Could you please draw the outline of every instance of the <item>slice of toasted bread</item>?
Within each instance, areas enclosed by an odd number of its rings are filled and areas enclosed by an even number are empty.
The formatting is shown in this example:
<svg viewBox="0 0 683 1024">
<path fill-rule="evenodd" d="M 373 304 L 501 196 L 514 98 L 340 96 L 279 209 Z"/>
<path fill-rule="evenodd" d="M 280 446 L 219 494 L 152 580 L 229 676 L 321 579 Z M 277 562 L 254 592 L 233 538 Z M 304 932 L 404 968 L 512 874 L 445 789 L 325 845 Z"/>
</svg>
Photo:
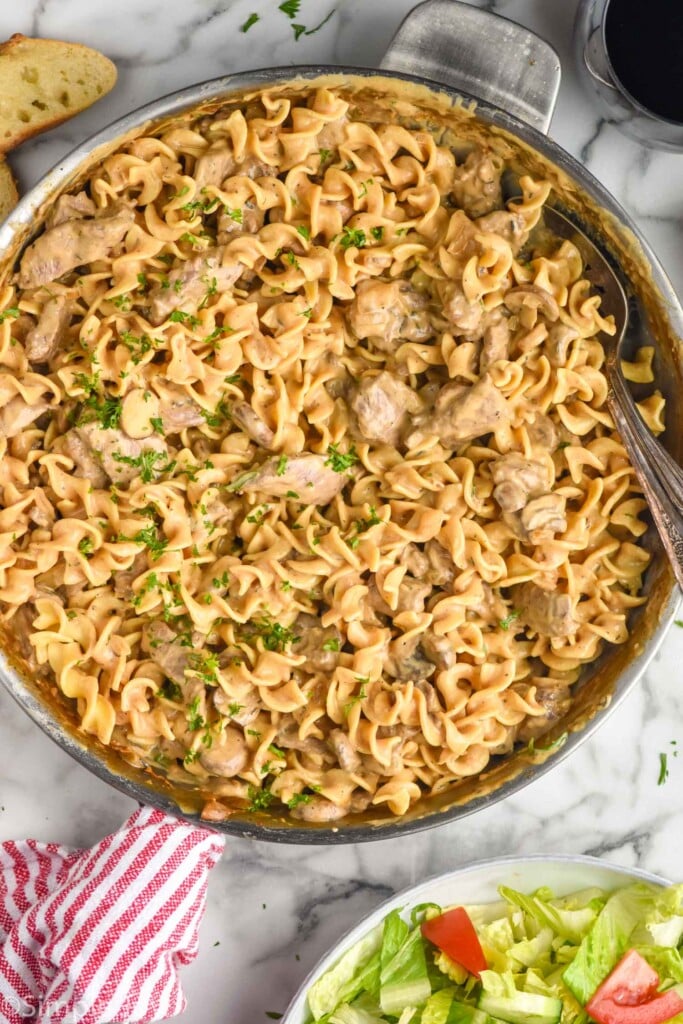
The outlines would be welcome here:
<svg viewBox="0 0 683 1024">
<path fill-rule="evenodd" d="M 99 52 L 82 45 L 46 39 L 35 39 L 16 34 L 0 45 L 0 153 L 7 152 L 32 136 L 58 124 L 86 108 L 110 91 L 116 81 L 117 73 L 115 65 Z"/>
<path fill-rule="evenodd" d="M 11 169 L 4 159 L 0 158 L 0 223 L 6 219 L 17 204 L 19 197 L 17 187 Z"/>
</svg>

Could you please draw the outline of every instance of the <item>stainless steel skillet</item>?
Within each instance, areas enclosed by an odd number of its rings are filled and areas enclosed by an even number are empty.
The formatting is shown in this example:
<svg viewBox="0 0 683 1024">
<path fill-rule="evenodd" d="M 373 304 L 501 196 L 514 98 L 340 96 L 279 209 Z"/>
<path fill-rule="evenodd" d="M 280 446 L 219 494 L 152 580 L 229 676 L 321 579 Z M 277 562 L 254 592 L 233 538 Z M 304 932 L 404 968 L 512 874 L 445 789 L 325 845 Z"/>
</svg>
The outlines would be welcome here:
<svg viewBox="0 0 683 1024">
<path fill-rule="evenodd" d="M 419 128 L 447 124 L 454 137 L 471 141 L 484 134 L 509 152 L 512 166 L 548 177 L 554 185 L 553 204 L 562 206 L 605 249 L 628 286 L 631 308 L 629 341 L 634 347 L 652 339 L 657 346 L 656 370 L 659 385 L 669 400 L 671 421 L 667 434 L 673 456 L 679 457 L 683 403 L 671 401 L 680 391 L 683 312 L 659 263 L 624 211 L 595 179 L 546 135 L 559 83 L 559 62 L 552 48 L 533 34 L 508 21 L 451 0 L 428 0 L 406 18 L 379 69 L 308 67 L 268 69 L 232 75 L 183 90 L 148 105 L 109 126 L 68 155 L 22 201 L 10 220 L 0 230 L 0 276 L 6 275 L 59 192 L 77 184 L 82 171 L 119 146 L 122 141 L 200 108 L 209 111 L 225 103 L 236 103 L 263 88 L 296 89 L 320 80 L 353 86 L 359 96 L 369 93 L 391 99 L 397 116 Z M 614 708 L 632 687 L 661 642 L 675 610 L 672 575 L 654 534 L 649 540 L 654 556 L 647 578 L 648 603 L 633 616 L 630 642 L 607 652 L 579 688 L 574 705 L 542 751 L 521 750 L 495 763 L 477 778 L 463 781 L 442 794 L 422 800 L 406 817 L 397 820 L 379 812 L 366 812 L 337 827 L 303 825 L 269 812 L 236 814 L 216 827 L 227 833 L 267 840 L 303 843 L 355 842 L 396 836 L 436 825 L 473 812 L 523 788 L 555 764 L 593 732 L 609 707 Z M 78 732 L 70 706 L 24 671 L 17 655 L 0 667 L 1 682 L 33 719 L 71 755 L 110 784 L 138 800 L 195 819 L 203 801 L 199 792 L 154 777 Z M 11 635 L 4 637 L 7 649 L 15 649 Z"/>
</svg>

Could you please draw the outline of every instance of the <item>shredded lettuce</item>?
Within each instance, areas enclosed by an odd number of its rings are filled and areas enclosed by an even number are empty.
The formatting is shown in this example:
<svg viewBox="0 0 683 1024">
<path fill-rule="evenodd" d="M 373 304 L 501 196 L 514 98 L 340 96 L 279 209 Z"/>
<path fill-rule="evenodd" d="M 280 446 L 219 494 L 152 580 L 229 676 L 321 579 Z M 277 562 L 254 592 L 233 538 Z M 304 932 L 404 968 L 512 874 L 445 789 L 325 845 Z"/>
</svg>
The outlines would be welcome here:
<svg viewBox="0 0 683 1024">
<path fill-rule="evenodd" d="M 349 1001 L 361 992 L 366 980 L 374 973 L 376 975 L 379 969 L 379 952 L 382 941 L 382 926 L 378 925 L 343 955 L 341 959 L 312 985 L 308 993 L 308 1005 L 314 1020 L 318 1020 L 334 1011 L 339 1005 Z"/>
<path fill-rule="evenodd" d="M 558 898 L 547 888 L 526 894 L 504 886 L 499 890 L 503 899 L 490 904 L 465 907 L 476 929 L 488 966 L 479 980 L 422 937 L 419 922 L 442 912 L 436 904 L 423 904 L 408 913 L 396 910 L 348 951 L 310 987 L 308 997 L 311 1019 L 320 1024 L 496 1024 L 534 1021 L 538 1024 L 590 1024 L 584 1005 L 627 950 L 634 947 L 660 975 L 660 991 L 683 983 L 683 885 L 664 888 L 638 882 L 613 892 L 590 888 Z M 682 1015 L 671 1024 L 683 1024 Z"/>
<path fill-rule="evenodd" d="M 582 940 L 575 957 L 563 974 L 564 982 L 579 1002 L 585 1005 L 628 948 L 630 937 L 634 930 L 654 904 L 658 891 L 654 886 L 644 883 L 635 883 L 612 894 L 595 920 L 595 924 Z"/>
</svg>

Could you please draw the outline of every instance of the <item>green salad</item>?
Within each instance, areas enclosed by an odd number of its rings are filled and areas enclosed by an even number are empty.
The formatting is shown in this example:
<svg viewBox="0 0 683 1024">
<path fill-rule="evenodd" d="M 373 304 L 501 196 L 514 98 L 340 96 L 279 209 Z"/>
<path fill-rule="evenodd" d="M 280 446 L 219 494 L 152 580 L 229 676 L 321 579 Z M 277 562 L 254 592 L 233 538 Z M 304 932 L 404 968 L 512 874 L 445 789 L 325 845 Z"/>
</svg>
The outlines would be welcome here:
<svg viewBox="0 0 683 1024">
<path fill-rule="evenodd" d="M 394 910 L 317 979 L 308 992 L 309 1019 L 324 1024 L 554 1024 L 580 1024 L 591 1019 L 603 1024 L 661 1024 L 665 1021 L 683 1022 L 683 884 L 664 888 L 639 881 L 612 892 L 593 887 L 557 899 L 549 889 L 540 889 L 529 895 L 501 885 L 499 902 L 444 909 L 432 903 L 415 906 L 410 912 Z"/>
</svg>

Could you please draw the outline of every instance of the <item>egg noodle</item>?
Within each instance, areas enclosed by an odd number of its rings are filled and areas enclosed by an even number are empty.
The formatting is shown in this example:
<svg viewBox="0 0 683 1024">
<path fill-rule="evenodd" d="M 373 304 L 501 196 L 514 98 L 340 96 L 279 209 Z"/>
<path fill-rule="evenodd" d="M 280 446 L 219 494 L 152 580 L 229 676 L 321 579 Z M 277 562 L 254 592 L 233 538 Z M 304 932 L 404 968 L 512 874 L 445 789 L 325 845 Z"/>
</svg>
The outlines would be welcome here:
<svg viewBox="0 0 683 1024">
<path fill-rule="evenodd" d="M 585 279 L 578 249 L 536 230 L 551 185 L 522 176 L 520 197 L 503 202 L 501 156 L 481 145 L 458 157 L 431 132 L 402 127 L 387 109 L 355 108 L 350 91 L 320 88 L 293 95 L 265 91 L 242 109 L 221 110 L 128 142 L 91 171 L 78 194 L 61 196 L 0 297 L 1 429 L 0 592 L 3 614 L 29 668 L 74 701 L 82 729 L 148 769 L 204 787 L 206 819 L 220 820 L 235 809 L 283 808 L 307 822 L 331 821 L 374 805 L 402 816 L 417 800 L 485 769 L 491 758 L 542 734 L 567 711 L 580 670 L 609 645 L 626 641 L 629 610 L 643 602 L 645 503 L 607 408 L 602 334 L 615 331 Z M 652 350 L 643 348 L 625 370 L 631 380 L 652 381 Z M 657 392 L 640 405 L 651 429 L 662 430 L 663 401 Z"/>
</svg>

